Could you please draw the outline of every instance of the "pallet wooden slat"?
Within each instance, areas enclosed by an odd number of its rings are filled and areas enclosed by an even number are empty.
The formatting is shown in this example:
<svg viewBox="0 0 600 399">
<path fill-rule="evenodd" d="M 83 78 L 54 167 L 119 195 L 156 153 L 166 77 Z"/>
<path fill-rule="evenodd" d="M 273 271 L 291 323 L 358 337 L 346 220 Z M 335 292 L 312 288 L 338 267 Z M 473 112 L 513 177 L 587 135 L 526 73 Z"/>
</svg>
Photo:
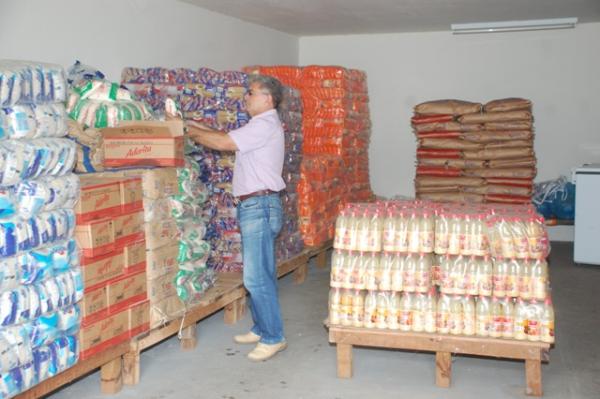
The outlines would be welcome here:
<svg viewBox="0 0 600 399">
<path fill-rule="evenodd" d="M 436 334 L 371 329 L 337 326 L 329 326 L 329 342 L 337 344 L 338 376 L 342 378 L 350 378 L 352 374 L 352 346 L 358 346 L 413 350 L 436 352 L 436 385 L 449 388 L 451 380 L 451 354 L 461 354 L 512 359 L 525 360 L 526 390 L 527 395 L 542 396 L 541 361 L 548 361 L 548 352 L 551 345 L 547 343 L 478 337 L 459 336 Z"/>
</svg>

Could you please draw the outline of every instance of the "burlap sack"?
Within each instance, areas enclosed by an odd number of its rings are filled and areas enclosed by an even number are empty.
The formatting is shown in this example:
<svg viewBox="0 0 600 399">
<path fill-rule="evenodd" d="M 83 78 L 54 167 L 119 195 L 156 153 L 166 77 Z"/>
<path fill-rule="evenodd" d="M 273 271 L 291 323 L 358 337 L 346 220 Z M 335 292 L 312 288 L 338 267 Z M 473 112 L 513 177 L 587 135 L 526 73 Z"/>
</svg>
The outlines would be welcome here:
<svg viewBox="0 0 600 399">
<path fill-rule="evenodd" d="M 419 166 L 416 169 L 416 176 L 429 176 L 452 177 L 457 177 L 462 175 L 462 169 L 443 167 Z"/>
<path fill-rule="evenodd" d="M 512 141 L 506 141 L 494 143 L 488 143 L 483 146 L 487 150 L 499 149 L 508 148 L 520 148 L 533 147 L 533 140 L 514 140 Z"/>
<path fill-rule="evenodd" d="M 529 158 L 513 159 L 491 160 L 487 162 L 487 167 L 497 169 L 504 168 L 517 168 L 536 167 L 536 157 L 527 157 Z"/>
<path fill-rule="evenodd" d="M 485 104 L 484 108 L 485 112 L 500 112 L 520 110 L 531 110 L 531 101 L 526 99 L 520 98 L 505 98 L 491 101 Z"/>
<path fill-rule="evenodd" d="M 457 139 L 431 138 L 419 139 L 419 145 L 421 148 L 442 149 L 474 150 L 483 149 L 483 145 L 478 143 L 474 143 Z"/>
<path fill-rule="evenodd" d="M 415 178 L 415 184 L 417 187 L 440 186 L 478 186 L 484 184 L 484 179 L 476 177 L 431 177 L 425 176 L 423 177 L 419 176 Z"/>
<path fill-rule="evenodd" d="M 425 149 L 417 148 L 417 159 L 424 158 L 431 158 L 454 159 L 458 159 L 462 158 L 462 154 L 460 150 L 433 149 Z"/>
<path fill-rule="evenodd" d="M 433 201 L 440 202 L 458 202 L 481 203 L 484 201 L 484 196 L 482 195 L 467 193 L 445 192 L 441 192 L 439 193 L 418 193 L 416 198 L 420 199 Z"/>
<path fill-rule="evenodd" d="M 485 167 L 485 161 L 457 159 L 426 158 L 418 159 L 417 164 L 419 166 L 444 167 L 457 168 L 461 169 L 472 168 L 481 168 Z"/>
<path fill-rule="evenodd" d="M 418 139 L 425 138 L 459 138 L 461 137 L 463 133 L 461 132 L 415 132 L 416 135 Z"/>
<path fill-rule="evenodd" d="M 453 121 L 455 117 L 452 115 L 427 115 L 423 116 L 419 115 L 416 115 L 411 118 L 411 124 L 415 125 L 418 124 L 428 123 L 435 122 L 446 122 Z"/>
<path fill-rule="evenodd" d="M 468 132 L 462 133 L 461 137 L 465 140 L 468 141 L 480 143 L 485 143 L 501 141 L 524 140 L 533 140 L 533 133 L 528 130 L 518 130 L 516 131 L 492 131 L 472 132 Z"/>
<path fill-rule="evenodd" d="M 495 169 L 491 169 L 486 168 L 482 169 L 470 169 L 464 171 L 464 175 L 467 176 L 487 178 L 491 177 L 508 178 L 534 178 L 536 174 L 535 168 L 517 168 Z"/>
<path fill-rule="evenodd" d="M 416 187 L 416 192 L 419 193 L 430 193 L 451 192 L 460 192 L 460 187 L 455 185 L 449 185 L 447 186 L 440 186 L 420 187 Z"/>
<path fill-rule="evenodd" d="M 500 122 L 519 121 L 528 121 L 532 120 L 532 116 L 530 112 L 523 110 L 518 111 L 498 112 L 492 112 L 469 114 L 463 115 L 458 118 L 459 123 L 471 123 L 469 124 L 478 123 Z"/>
<path fill-rule="evenodd" d="M 532 130 L 532 121 L 513 121 L 511 122 L 495 122 L 485 123 L 485 130 L 495 131 L 496 130 Z"/>
<path fill-rule="evenodd" d="M 454 115 L 459 115 L 471 113 L 481 112 L 482 108 L 482 104 L 453 99 L 446 99 L 444 100 L 438 100 L 426 102 L 419 104 L 414 107 L 414 112 L 421 115 L 449 114 Z"/>
<path fill-rule="evenodd" d="M 527 196 L 531 196 L 531 188 L 507 186 L 499 185 L 489 184 L 481 187 L 465 187 L 464 192 L 484 195 L 487 194 L 499 194 L 508 195 Z"/>
<path fill-rule="evenodd" d="M 508 185 L 518 187 L 524 187 L 532 189 L 533 183 L 530 178 L 521 179 L 507 178 L 487 178 L 486 181 L 489 184 Z"/>
<path fill-rule="evenodd" d="M 458 131 L 462 132 L 475 131 L 480 131 L 484 129 L 484 125 L 478 124 L 463 124 L 456 122 L 435 122 L 423 124 L 414 125 L 415 132 L 432 132 L 436 131 L 449 132 L 454 132 Z"/>
<path fill-rule="evenodd" d="M 522 204 L 531 203 L 531 198 L 528 196 L 516 196 L 512 195 L 494 194 L 488 194 L 484 197 L 486 202 L 500 203 L 517 204 Z"/>
<path fill-rule="evenodd" d="M 479 160 L 511 159 L 532 157 L 534 154 L 532 148 L 529 147 L 525 148 L 515 148 L 501 149 L 473 151 L 463 151 L 462 155 L 464 159 Z"/>
</svg>

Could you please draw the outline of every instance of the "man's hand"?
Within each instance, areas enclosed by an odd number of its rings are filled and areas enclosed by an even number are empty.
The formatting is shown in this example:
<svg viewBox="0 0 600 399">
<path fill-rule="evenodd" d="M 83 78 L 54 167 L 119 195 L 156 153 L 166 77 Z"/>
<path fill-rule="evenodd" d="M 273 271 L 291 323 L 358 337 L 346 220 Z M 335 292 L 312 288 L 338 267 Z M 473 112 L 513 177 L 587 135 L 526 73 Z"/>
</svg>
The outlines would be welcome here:
<svg viewBox="0 0 600 399">
<path fill-rule="evenodd" d="M 189 137 L 196 143 L 212 149 L 223 151 L 237 151 L 238 149 L 235 143 L 228 134 L 210 128 L 201 123 L 193 121 L 188 121 L 186 124 Z"/>
</svg>

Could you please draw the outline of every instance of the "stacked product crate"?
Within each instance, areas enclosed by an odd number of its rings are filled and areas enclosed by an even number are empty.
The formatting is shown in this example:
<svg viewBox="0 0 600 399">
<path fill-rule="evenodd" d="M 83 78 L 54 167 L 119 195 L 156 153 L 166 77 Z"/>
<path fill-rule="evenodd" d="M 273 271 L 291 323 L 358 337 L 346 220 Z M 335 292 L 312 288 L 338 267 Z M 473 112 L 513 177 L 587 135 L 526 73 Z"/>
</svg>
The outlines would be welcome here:
<svg viewBox="0 0 600 399">
<path fill-rule="evenodd" d="M 416 106 L 412 123 L 418 142 L 415 187 L 417 198 L 445 201 L 493 202 L 498 203 L 530 203 L 534 178 L 536 174 L 536 161 L 533 149 L 533 122 L 531 101 L 525 99 L 513 98 L 490 101 L 485 105 L 456 100 L 442 100 L 423 103 Z"/>
<path fill-rule="evenodd" d="M 549 250 L 547 235 L 542 218 L 529 206 L 485 205 L 472 207 L 415 201 L 395 201 L 375 204 L 351 204 L 342 211 L 337 221 L 332 262 L 329 322 L 335 325 L 535 341 L 554 342 L 554 311 L 550 300 L 547 258 Z"/>
<path fill-rule="evenodd" d="M 78 249 L 74 239 L 75 219 L 74 207 L 79 195 L 79 179 L 71 173 L 76 155 L 75 145 L 64 137 L 67 132 L 67 119 L 64 103 L 66 96 L 66 84 L 62 68 L 54 65 L 30 62 L 0 61 L 0 231 L 1 237 L 0 252 L 0 397 L 9 398 L 74 365 L 79 358 L 80 342 L 78 335 L 81 320 L 79 302 L 84 294 Z"/>
</svg>

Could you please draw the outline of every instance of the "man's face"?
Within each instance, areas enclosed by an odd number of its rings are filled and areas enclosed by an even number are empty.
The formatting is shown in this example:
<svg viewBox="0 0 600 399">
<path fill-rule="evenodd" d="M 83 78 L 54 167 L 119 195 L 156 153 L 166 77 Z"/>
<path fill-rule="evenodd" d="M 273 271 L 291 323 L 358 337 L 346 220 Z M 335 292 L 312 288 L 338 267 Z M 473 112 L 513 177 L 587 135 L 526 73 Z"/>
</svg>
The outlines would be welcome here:
<svg viewBox="0 0 600 399">
<path fill-rule="evenodd" d="M 259 83 L 252 83 L 249 88 L 244 97 L 245 102 L 247 111 L 250 115 L 250 116 L 254 116 L 269 110 L 273 108 L 272 102 L 272 98 L 268 91 L 260 87 Z"/>
</svg>

